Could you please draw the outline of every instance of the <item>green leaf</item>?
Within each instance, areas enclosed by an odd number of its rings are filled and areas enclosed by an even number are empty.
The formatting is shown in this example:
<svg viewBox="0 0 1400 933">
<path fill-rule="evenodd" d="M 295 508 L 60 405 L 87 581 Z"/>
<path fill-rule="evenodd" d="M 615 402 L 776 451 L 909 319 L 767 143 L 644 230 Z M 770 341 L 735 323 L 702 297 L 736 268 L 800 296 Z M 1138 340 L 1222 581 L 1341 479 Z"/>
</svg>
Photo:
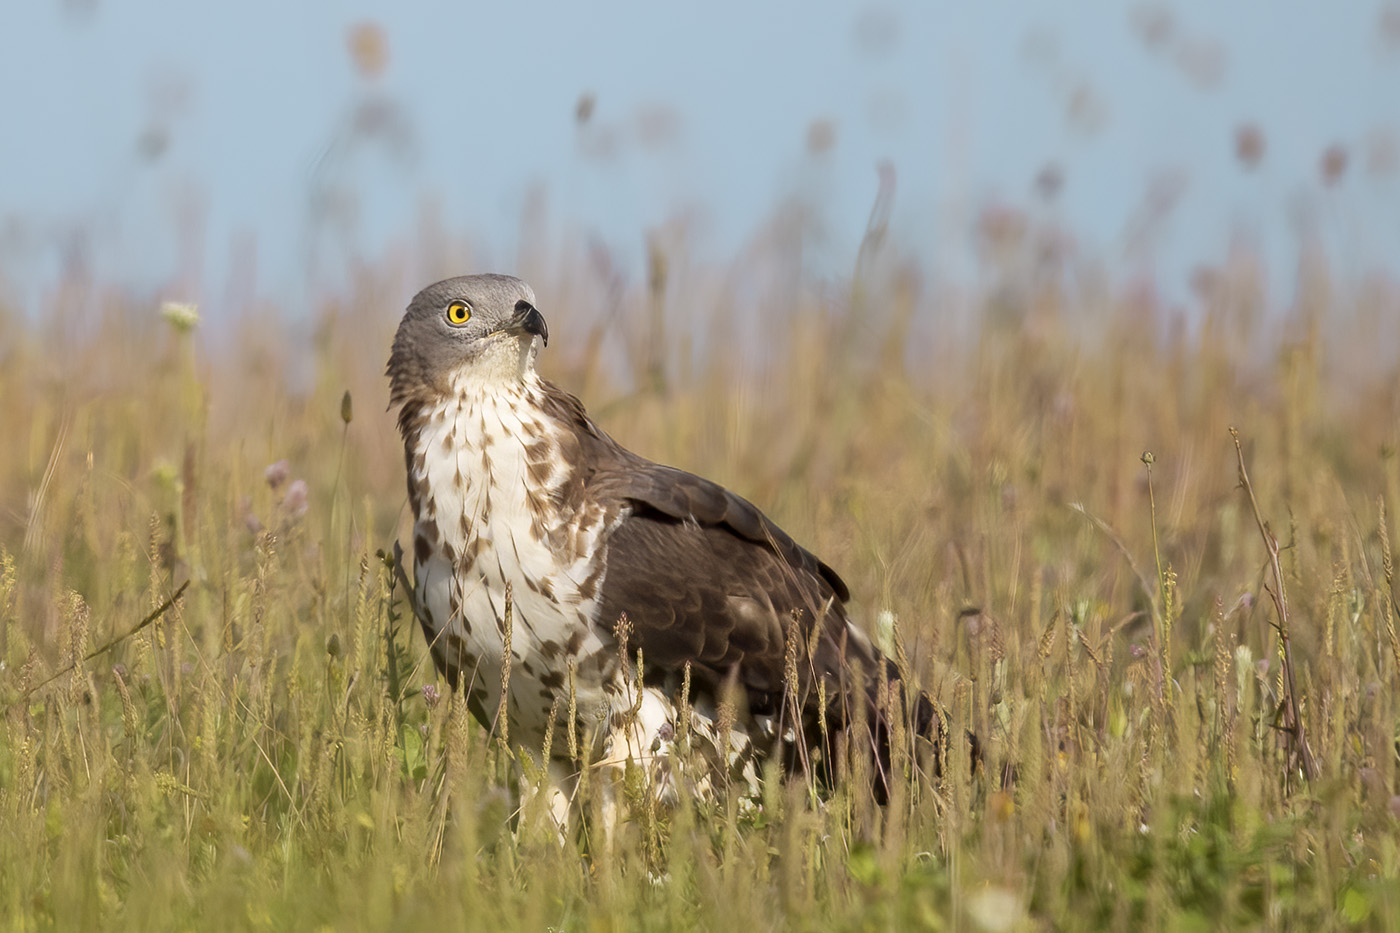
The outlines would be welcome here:
<svg viewBox="0 0 1400 933">
<path fill-rule="evenodd" d="M 1371 907 L 1370 898 L 1362 891 L 1353 887 L 1346 890 L 1342 898 L 1342 912 L 1349 923 L 1359 923 L 1365 920 L 1370 915 Z"/>
</svg>

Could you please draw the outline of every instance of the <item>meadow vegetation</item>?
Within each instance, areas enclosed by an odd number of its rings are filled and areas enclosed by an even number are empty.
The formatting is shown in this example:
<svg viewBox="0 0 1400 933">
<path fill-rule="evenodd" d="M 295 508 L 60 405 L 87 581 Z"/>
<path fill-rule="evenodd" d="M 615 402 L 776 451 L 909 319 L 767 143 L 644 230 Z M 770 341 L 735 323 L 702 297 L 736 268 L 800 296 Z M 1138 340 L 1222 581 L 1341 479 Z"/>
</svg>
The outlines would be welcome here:
<svg viewBox="0 0 1400 933">
<path fill-rule="evenodd" d="M 1267 295 L 1247 250 L 1226 258 L 1178 308 L 1147 285 L 1038 255 L 1024 230 L 984 255 L 982 286 L 955 291 L 895 245 L 870 246 L 846 282 L 813 285 L 795 251 L 774 248 L 717 270 L 655 244 L 648 273 L 634 281 L 570 251 L 520 261 L 552 333 L 542 368 L 585 400 L 602 426 L 639 453 L 718 479 L 753 500 L 847 578 L 861 624 L 898 642 L 908 667 L 944 711 L 953 737 L 940 778 L 905 777 L 884 809 L 858 780 L 824 796 L 772 775 L 756 814 L 725 800 L 634 820 L 615 847 L 557 842 L 531 812 L 515 819 L 510 758 L 437 679 L 385 555 L 408 527 L 401 454 L 382 369 L 401 308 L 432 277 L 475 270 L 469 256 L 369 269 L 308 312 L 261 306 L 197 324 L 146 300 L 77 281 L 32 308 L 0 307 L 0 926 L 10 929 L 482 928 L 487 929 L 1014 929 L 1387 926 L 1400 911 L 1395 534 L 1400 508 L 1400 299 L 1392 283 L 1335 281 L 1316 251 L 1303 256 L 1296 299 Z M 972 769 L 964 731 L 981 736 L 986 759 Z M 1292 656 L 1280 649 L 1281 600 Z"/>
</svg>

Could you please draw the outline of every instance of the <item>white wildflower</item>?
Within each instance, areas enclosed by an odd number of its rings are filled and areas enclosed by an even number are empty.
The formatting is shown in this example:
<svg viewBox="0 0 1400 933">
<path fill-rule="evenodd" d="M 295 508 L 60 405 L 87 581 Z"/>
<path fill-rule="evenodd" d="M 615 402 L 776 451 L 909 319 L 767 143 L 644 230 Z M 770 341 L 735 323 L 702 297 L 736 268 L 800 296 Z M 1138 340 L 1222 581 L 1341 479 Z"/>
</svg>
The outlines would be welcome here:
<svg viewBox="0 0 1400 933">
<path fill-rule="evenodd" d="M 160 311 L 163 318 L 167 321 L 180 333 L 188 333 L 199 323 L 198 304 L 189 302 L 165 301 L 161 304 Z"/>
</svg>

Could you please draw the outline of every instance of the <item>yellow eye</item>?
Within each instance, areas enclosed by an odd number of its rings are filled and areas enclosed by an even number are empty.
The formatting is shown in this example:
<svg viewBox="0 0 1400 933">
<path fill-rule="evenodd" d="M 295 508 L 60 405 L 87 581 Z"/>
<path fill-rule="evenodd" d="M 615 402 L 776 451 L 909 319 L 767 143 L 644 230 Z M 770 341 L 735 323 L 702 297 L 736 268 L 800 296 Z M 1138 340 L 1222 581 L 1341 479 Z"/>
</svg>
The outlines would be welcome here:
<svg viewBox="0 0 1400 933">
<path fill-rule="evenodd" d="M 448 307 L 446 313 L 447 320 L 452 324 L 457 326 L 464 325 L 471 318 L 471 306 L 465 302 L 457 301 L 453 301 Z"/>
</svg>

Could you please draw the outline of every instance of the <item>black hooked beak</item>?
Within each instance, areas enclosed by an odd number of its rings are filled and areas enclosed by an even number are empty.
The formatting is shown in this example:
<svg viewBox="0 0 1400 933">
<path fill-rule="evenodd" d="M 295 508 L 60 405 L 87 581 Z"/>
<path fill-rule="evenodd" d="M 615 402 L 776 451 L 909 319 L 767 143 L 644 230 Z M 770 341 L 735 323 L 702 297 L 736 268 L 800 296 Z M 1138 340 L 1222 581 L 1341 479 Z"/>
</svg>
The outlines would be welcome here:
<svg viewBox="0 0 1400 933">
<path fill-rule="evenodd" d="M 548 331 L 546 321 L 539 311 L 527 301 L 519 300 L 515 307 L 515 314 L 509 323 L 502 330 L 513 333 L 522 333 L 540 336 L 546 345 L 548 341 Z"/>
</svg>

